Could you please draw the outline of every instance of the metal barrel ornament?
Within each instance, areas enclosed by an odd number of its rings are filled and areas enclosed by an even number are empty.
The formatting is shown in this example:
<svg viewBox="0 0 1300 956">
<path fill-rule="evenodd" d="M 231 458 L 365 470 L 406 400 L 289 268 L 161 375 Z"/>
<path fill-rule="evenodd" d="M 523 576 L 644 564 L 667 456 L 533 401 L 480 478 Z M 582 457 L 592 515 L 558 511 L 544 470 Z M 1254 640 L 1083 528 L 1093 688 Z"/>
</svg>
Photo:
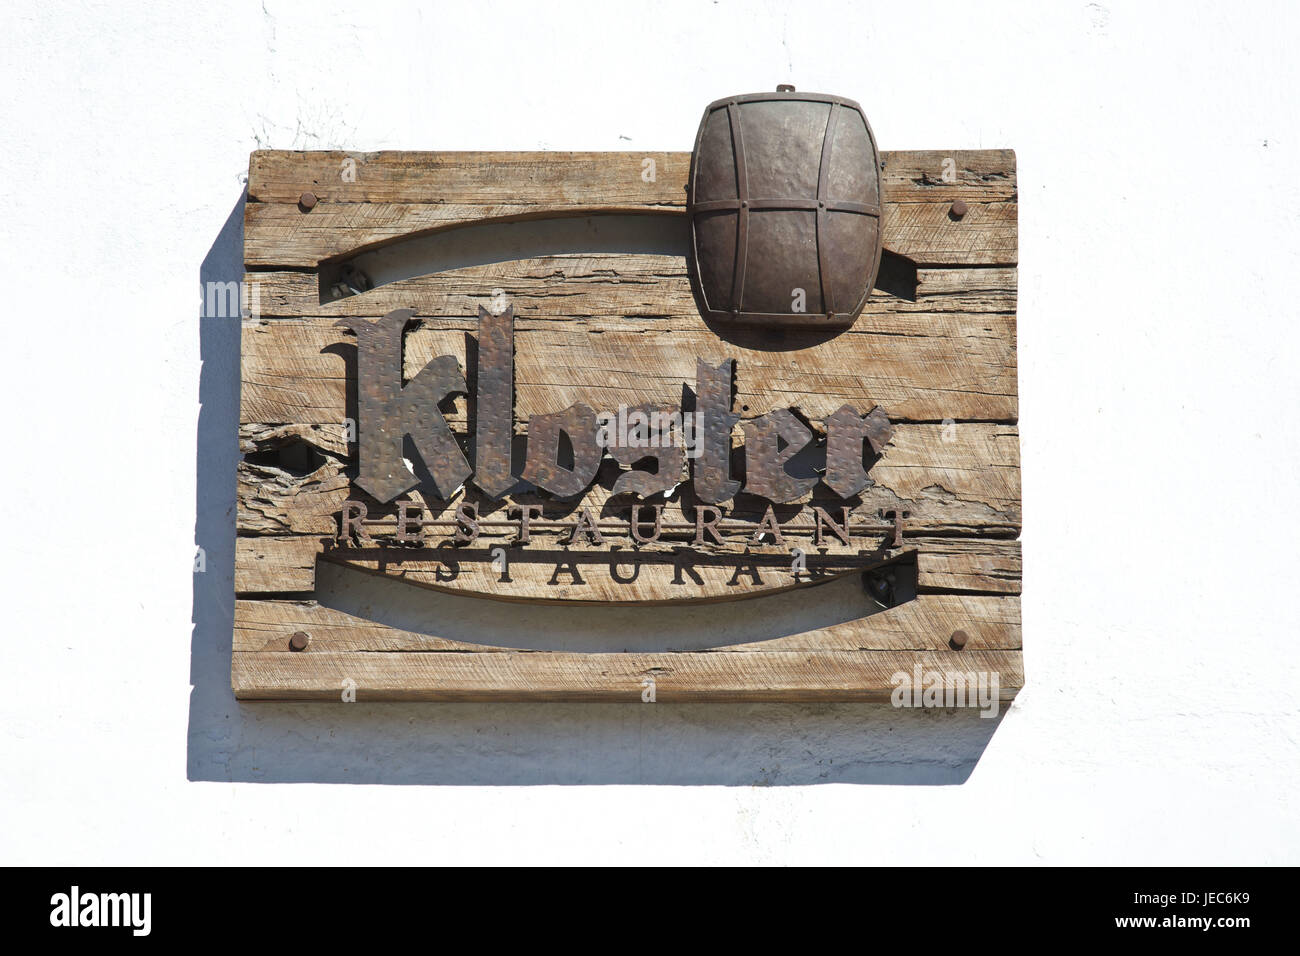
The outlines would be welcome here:
<svg viewBox="0 0 1300 956">
<path fill-rule="evenodd" d="M 864 307 L 875 280 L 881 257 L 880 157 L 871 128 L 859 104 L 838 96 L 798 92 L 783 85 L 776 92 L 727 97 L 707 106 L 696 137 L 688 183 L 689 265 L 693 289 L 704 318 L 719 324 L 771 328 L 842 328 L 851 325 Z"/>
</svg>

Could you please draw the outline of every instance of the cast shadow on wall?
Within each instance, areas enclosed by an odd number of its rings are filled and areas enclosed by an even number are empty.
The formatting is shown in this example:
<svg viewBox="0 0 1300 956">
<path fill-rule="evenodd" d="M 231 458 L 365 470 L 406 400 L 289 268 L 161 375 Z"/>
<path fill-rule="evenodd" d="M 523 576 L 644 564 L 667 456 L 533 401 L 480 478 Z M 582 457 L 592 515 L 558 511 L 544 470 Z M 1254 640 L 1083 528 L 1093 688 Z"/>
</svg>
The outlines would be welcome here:
<svg viewBox="0 0 1300 956">
<path fill-rule="evenodd" d="M 202 570 L 194 573 L 187 778 L 196 781 L 452 785 L 635 784 L 756 786 L 825 783 L 959 785 L 968 778 L 1002 719 L 981 718 L 978 709 L 941 710 L 897 709 L 885 704 L 640 704 L 484 703 L 476 704 L 239 702 L 230 687 L 240 375 L 240 319 L 205 313 L 199 323 L 202 365 L 197 439 L 196 542 L 202 549 Z M 449 609 L 468 616 L 466 598 L 423 592 L 408 609 L 393 603 L 390 582 L 358 573 L 329 573 L 320 582 L 334 607 L 387 609 L 387 613 L 435 615 Z M 199 269 L 201 288 L 242 279 L 244 197 L 239 199 Z M 731 627 L 743 628 L 748 615 L 756 632 L 771 628 L 761 600 L 727 604 Z M 483 622 L 488 624 L 504 612 L 491 601 Z M 654 609 L 621 609 L 617 615 L 652 614 Z M 833 605 L 821 602 L 820 614 L 834 614 Z"/>
</svg>

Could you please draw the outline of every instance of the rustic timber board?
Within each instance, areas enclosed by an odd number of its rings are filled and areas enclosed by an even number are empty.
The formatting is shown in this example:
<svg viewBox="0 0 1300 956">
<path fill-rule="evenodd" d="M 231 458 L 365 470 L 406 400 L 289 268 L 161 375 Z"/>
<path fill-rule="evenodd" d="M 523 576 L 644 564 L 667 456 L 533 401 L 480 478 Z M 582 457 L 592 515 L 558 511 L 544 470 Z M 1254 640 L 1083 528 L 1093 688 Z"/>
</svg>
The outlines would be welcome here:
<svg viewBox="0 0 1300 956">
<path fill-rule="evenodd" d="M 245 220 L 246 287 L 255 293 L 256 315 L 243 319 L 233 687 L 245 699 L 339 699 L 341 683 L 353 680 L 359 700 L 641 700 L 645 679 L 654 679 L 658 700 L 886 700 L 897 673 L 998 672 L 1003 700 L 1022 686 L 1020 604 L 1020 488 L 1016 343 L 1017 192 L 1014 154 L 1008 150 L 883 152 L 883 234 L 886 253 L 907 275 L 901 290 L 881 280 L 856 324 L 839 335 L 800 333 L 776 349 L 760 335 L 723 337 L 700 320 L 682 256 L 640 253 L 565 254 L 472 265 L 407 279 L 334 301 L 322 293 L 321 276 L 332 263 L 415 236 L 479 223 L 604 214 L 684 216 L 689 153 L 356 153 L 259 151 L 252 154 Z M 679 403 L 695 381 L 696 363 L 735 360 L 735 445 L 743 445 L 743 423 L 789 406 L 815 424 L 844 404 L 885 410 L 894 428 L 889 445 L 869 471 L 873 484 L 848 501 L 816 488 L 799 500 L 773 506 L 785 539 L 690 547 L 697 503 L 685 484 L 664 503 L 665 540 L 637 546 L 627 534 L 628 500 L 610 494 L 620 466 L 607 457 L 594 484 L 575 500 L 557 501 L 530 487 L 489 502 L 470 484 L 447 502 L 423 486 L 410 494 L 433 537 L 451 537 L 458 502 L 479 503 L 483 537 L 464 547 L 360 547 L 338 538 L 344 502 L 367 498 L 355 485 L 355 338 L 337 323 L 409 307 L 416 319 L 404 342 L 404 374 L 410 378 L 437 356 L 451 355 L 463 371 L 473 367 L 478 310 L 504 292 L 515 310 L 514 431 L 523 443 L 529 416 L 559 411 L 579 401 L 599 410 L 635 403 Z M 328 561 L 436 589 L 525 604 L 750 600 L 899 559 L 914 561 L 916 599 L 862 619 L 752 644 L 685 653 L 527 651 L 406 632 L 319 605 L 314 598 L 317 562 Z M 540 504 L 546 521 L 502 576 L 491 564 L 491 548 L 509 545 L 514 510 Z M 743 493 L 726 507 L 728 521 L 757 528 L 768 503 Z M 397 529 L 396 503 L 369 502 L 370 532 L 382 541 Z M 464 444 L 474 418 L 463 395 L 443 409 L 447 423 Z M 815 507 L 839 521 L 846 506 L 851 544 L 818 531 Z M 571 526 L 585 509 L 607 540 L 572 539 Z M 789 576 L 790 547 L 808 551 L 808 574 Z M 311 636 L 305 651 L 289 651 L 296 631 Z M 642 177 L 646 158 L 656 161 L 653 181 Z M 310 210 L 299 204 L 304 191 L 318 199 Z M 950 637 L 960 630 L 967 643 L 956 651 Z"/>
</svg>

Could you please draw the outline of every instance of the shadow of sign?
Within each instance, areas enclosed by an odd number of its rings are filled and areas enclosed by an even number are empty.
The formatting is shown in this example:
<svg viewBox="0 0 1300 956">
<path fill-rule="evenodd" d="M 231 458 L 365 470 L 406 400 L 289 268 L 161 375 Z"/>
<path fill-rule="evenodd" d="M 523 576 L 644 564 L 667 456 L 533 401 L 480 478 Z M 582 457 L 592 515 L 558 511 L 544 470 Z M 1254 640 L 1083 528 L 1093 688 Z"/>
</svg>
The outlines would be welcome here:
<svg viewBox="0 0 1300 956">
<path fill-rule="evenodd" d="M 239 703 L 230 688 L 240 376 L 240 322 L 236 315 L 213 314 L 206 303 L 199 324 L 202 363 L 196 461 L 196 543 L 203 550 L 194 575 L 187 778 L 193 781 L 454 785 L 637 784 L 750 786 L 825 783 L 949 785 L 966 781 L 1002 719 L 981 718 L 978 708 L 894 708 L 887 704 L 431 703 Z M 515 646 L 589 645 L 616 631 L 618 647 L 715 641 L 746 632 L 763 636 L 834 620 L 865 600 L 846 580 L 795 593 L 776 610 L 764 599 L 694 607 L 548 608 L 546 621 L 537 608 L 440 594 L 321 563 L 321 598 L 332 606 L 418 624 L 440 615 L 440 626 L 498 638 Z M 239 199 L 199 269 L 204 290 L 243 280 L 243 197 Z"/>
</svg>

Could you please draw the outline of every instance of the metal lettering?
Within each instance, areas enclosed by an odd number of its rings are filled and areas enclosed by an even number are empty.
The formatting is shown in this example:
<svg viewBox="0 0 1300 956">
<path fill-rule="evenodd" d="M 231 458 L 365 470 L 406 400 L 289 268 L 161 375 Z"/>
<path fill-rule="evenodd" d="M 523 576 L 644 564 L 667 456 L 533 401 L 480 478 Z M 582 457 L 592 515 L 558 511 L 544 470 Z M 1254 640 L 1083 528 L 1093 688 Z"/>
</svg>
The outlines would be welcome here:
<svg viewBox="0 0 1300 956">
<path fill-rule="evenodd" d="M 419 504 L 409 501 L 402 501 L 397 503 L 397 524 L 394 539 L 397 544 L 418 544 L 423 543 L 423 536 L 421 530 L 421 518 L 412 514 L 413 510 L 418 513 L 422 512 L 422 508 Z"/>
<path fill-rule="evenodd" d="M 733 498 L 740 489 L 742 483 L 730 477 L 731 431 L 740 416 L 731 412 L 734 359 L 725 360 L 716 369 L 697 357 L 697 410 L 703 421 L 703 434 L 695 438 L 700 445 L 694 468 L 696 494 L 704 502 L 718 504 Z"/>
<path fill-rule="evenodd" d="M 605 540 L 599 529 L 597 522 L 592 516 L 588 508 L 583 507 L 575 524 L 569 540 L 570 545 L 579 543 L 580 536 L 586 534 L 592 544 L 603 547 Z"/>
<path fill-rule="evenodd" d="M 511 442 L 513 435 L 513 398 L 514 318 L 512 305 L 497 315 L 480 306 L 479 311 L 476 397 L 474 483 L 490 497 L 500 499 L 517 481 L 511 472 Z"/>
<path fill-rule="evenodd" d="M 558 413 L 531 416 L 529 421 L 527 456 L 522 478 L 560 498 L 570 498 L 582 493 L 595 477 L 602 457 L 602 450 L 596 440 L 597 425 L 595 412 L 587 404 L 577 403 Z M 573 450 L 573 468 L 568 468 L 558 462 L 561 431 L 567 435 Z"/>
<path fill-rule="evenodd" d="M 641 531 L 642 523 L 639 516 L 642 505 L 634 505 L 631 510 L 630 524 L 631 536 L 634 541 L 639 544 L 653 543 L 659 539 L 662 529 L 662 519 L 663 505 L 654 505 L 654 530 L 652 535 L 648 536 L 643 535 Z"/>
<path fill-rule="evenodd" d="M 343 319 L 335 325 L 352 330 L 359 337 L 357 348 L 360 474 L 354 483 L 382 502 L 389 502 L 420 484 L 403 459 L 403 439 L 409 435 L 424 463 L 433 476 L 439 494 L 447 499 L 471 474 L 471 469 L 437 405 L 451 395 L 468 391 L 454 355 L 437 356 L 408 382 L 403 383 L 403 342 L 405 327 L 415 313 L 412 309 L 398 309 L 373 322 L 358 318 Z"/>
<path fill-rule="evenodd" d="M 694 541 L 695 546 L 699 547 L 705 544 L 704 538 L 706 531 L 712 536 L 717 544 L 722 545 L 724 544 L 717 522 L 722 518 L 722 512 L 718 508 L 707 505 L 698 505 L 696 511 L 696 533 Z M 710 515 L 706 520 L 706 512 Z"/>
<path fill-rule="evenodd" d="M 757 529 L 751 538 L 751 543 L 755 545 L 761 545 L 763 534 L 771 534 L 775 544 L 783 548 L 786 546 L 779 522 L 775 515 L 773 507 L 769 505 Z"/>
<path fill-rule="evenodd" d="M 880 455 L 892 436 L 892 426 L 882 409 L 876 407 L 865 417 L 859 415 L 854 408 L 846 404 L 842 406 L 826 419 L 827 431 L 827 466 L 823 480 L 829 488 L 842 498 L 850 498 L 862 491 L 871 481 L 863 464 L 863 442 L 867 441 L 873 454 Z"/>
<path fill-rule="evenodd" d="M 814 507 L 815 530 L 814 537 L 816 547 L 821 547 L 823 543 L 823 527 L 833 533 L 846 546 L 852 546 L 849 528 L 851 509 L 847 507 L 842 508 L 843 525 L 838 525 L 822 507 Z"/>
<path fill-rule="evenodd" d="M 534 518 L 541 518 L 544 509 L 539 505 L 519 505 L 517 509 L 513 508 L 507 509 L 507 514 L 515 510 L 520 511 L 520 527 L 517 539 L 518 544 L 527 544 L 530 540 L 530 521 Z"/>
<path fill-rule="evenodd" d="M 680 410 L 676 406 L 644 404 L 627 410 L 629 423 L 638 415 L 643 427 L 638 427 L 636 435 L 619 435 L 617 440 L 606 445 L 613 458 L 622 465 L 634 469 L 619 476 L 612 489 L 612 494 L 630 492 L 644 498 L 660 492 L 669 492 L 681 481 L 684 450 L 671 431 L 671 421 L 681 422 Z M 647 457 L 657 460 L 655 472 L 636 470 L 633 466 Z"/>
<path fill-rule="evenodd" d="M 751 421 L 745 422 L 743 426 L 746 438 L 746 491 L 778 503 L 791 501 L 803 496 L 818 482 L 816 477 L 798 479 L 789 474 L 785 466 L 799 451 L 813 439 L 813 432 L 788 409 L 778 409 Z"/>
<path fill-rule="evenodd" d="M 364 523 L 368 514 L 368 509 L 365 503 L 357 500 L 350 499 L 344 502 L 343 509 L 340 515 L 340 531 L 338 539 L 340 543 L 350 543 L 354 535 L 361 541 L 369 540 L 369 536 L 364 527 Z"/>
<path fill-rule="evenodd" d="M 479 537 L 479 506 L 477 502 L 461 502 L 457 507 L 455 513 L 455 530 L 453 536 L 454 543 L 461 545 L 471 543 Z"/>
</svg>

